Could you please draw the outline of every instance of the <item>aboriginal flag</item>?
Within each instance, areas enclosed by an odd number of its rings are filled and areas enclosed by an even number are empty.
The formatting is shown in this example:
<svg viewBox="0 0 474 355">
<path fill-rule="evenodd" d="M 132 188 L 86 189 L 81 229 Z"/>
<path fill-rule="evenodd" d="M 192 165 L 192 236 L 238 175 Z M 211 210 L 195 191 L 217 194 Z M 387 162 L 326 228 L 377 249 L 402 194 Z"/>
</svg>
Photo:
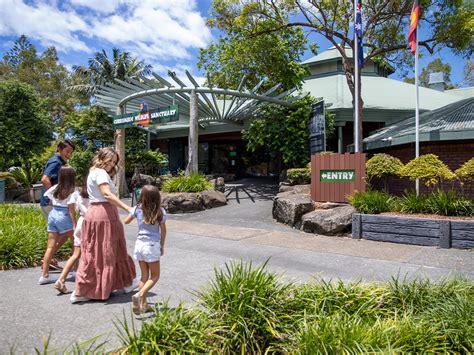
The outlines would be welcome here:
<svg viewBox="0 0 474 355">
<path fill-rule="evenodd" d="M 420 14 L 420 9 L 418 0 L 415 0 L 413 6 L 411 13 L 410 20 L 410 27 L 409 31 L 408 40 L 411 50 L 411 51 L 414 55 L 416 52 L 417 30 Z"/>
</svg>

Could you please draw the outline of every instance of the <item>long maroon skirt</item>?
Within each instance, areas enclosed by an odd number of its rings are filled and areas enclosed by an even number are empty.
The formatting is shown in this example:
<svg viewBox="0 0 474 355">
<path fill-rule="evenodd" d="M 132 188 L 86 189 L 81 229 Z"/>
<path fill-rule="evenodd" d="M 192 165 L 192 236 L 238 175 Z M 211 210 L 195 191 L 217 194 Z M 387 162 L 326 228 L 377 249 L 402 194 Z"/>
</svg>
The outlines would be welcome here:
<svg viewBox="0 0 474 355">
<path fill-rule="evenodd" d="M 134 262 L 127 252 L 124 228 L 116 207 L 107 202 L 91 204 L 85 216 L 82 227 L 81 242 L 81 255 L 75 283 L 75 295 L 91 299 L 104 300 L 108 299 L 113 290 L 120 289 L 131 285 L 136 273 Z"/>
</svg>

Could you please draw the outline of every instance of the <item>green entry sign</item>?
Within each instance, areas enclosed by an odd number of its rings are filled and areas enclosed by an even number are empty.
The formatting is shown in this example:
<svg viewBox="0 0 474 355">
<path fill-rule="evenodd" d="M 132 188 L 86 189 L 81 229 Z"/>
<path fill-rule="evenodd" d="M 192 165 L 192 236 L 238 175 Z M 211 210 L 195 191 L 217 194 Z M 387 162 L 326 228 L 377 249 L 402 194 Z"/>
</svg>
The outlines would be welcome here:
<svg viewBox="0 0 474 355">
<path fill-rule="evenodd" d="M 171 105 L 166 107 L 162 108 L 151 109 L 147 112 L 142 113 L 138 112 L 120 115 L 113 115 L 113 125 L 114 129 L 118 129 L 131 127 L 138 126 L 145 126 L 176 121 L 179 119 L 178 105 Z"/>
<path fill-rule="evenodd" d="M 323 182 L 350 182 L 355 181 L 355 170 L 320 170 L 320 181 Z"/>
</svg>

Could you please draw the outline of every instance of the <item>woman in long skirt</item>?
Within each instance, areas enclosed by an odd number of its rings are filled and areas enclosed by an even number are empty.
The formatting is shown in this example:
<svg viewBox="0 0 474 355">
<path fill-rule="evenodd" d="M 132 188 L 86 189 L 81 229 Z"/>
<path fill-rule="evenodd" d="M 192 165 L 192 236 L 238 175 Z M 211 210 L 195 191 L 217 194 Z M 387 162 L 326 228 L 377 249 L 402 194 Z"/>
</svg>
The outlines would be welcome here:
<svg viewBox="0 0 474 355">
<path fill-rule="evenodd" d="M 131 292 L 137 285 L 135 266 L 133 260 L 127 252 L 124 228 L 119 216 L 117 207 L 129 212 L 131 208 L 124 203 L 115 195 L 116 189 L 111 177 L 115 175 L 119 157 L 117 153 L 111 148 L 102 148 L 95 157 L 87 179 L 87 189 L 90 201 L 90 206 L 83 221 L 81 243 L 81 256 L 78 269 L 76 274 L 75 289 L 71 296 L 72 303 L 94 300 L 107 300 L 113 290 L 122 289 L 126 292 Z"/>
</svg>

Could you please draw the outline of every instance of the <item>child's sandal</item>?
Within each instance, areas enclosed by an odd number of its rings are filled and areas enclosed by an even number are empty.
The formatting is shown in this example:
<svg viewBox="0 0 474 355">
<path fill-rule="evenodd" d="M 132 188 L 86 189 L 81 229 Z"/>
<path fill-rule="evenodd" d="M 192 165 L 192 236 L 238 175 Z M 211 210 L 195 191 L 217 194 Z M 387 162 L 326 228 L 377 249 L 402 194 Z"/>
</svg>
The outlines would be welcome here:
<svg viewBox="0 0 474 355">
<path fill-rule="evenodd" d="M 68 293 L 68 291 L 66 285 L 59 280 L 58 279 L 54 285 L 54 288 L 58 290 L 59 292 L 64 294 Z"/>
</svg>

